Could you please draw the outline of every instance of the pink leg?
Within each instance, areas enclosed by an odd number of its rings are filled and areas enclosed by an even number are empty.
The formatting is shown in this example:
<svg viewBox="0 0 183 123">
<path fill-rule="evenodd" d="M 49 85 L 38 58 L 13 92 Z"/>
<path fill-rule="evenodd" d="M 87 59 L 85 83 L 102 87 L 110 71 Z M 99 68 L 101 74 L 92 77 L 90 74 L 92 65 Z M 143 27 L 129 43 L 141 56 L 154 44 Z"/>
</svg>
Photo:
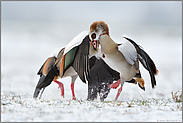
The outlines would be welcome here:
<svg viewBox="0 0 183 123">
<path fill-rule="evenodd" d="M 115 100 L 117 100 L 122 90 L 122 85 L 118 90 Z"/>
<path fill-rule="evenodd" d="M 73 98 L 73 100 L 77 100 L 76 99 L 74 92 L 74 83 L 71 83 L 71 87 L 70 85 L 71 89 Z"/>
<path fill-rule="evenodd" d="M 58 88 L 60 88 L 61 92 L 61 95 L 64 99 L 64 86 L 61 82 L 57 81 L 53 81 L 59 85 Z"/>
<path fill-rule="evenodd" d="M 109 89 L 110 88 L 116 89 L 121 83 L 121 80 L 119 79 L 118 81 L 112 84 L 108 85 Z"/>
</svg>

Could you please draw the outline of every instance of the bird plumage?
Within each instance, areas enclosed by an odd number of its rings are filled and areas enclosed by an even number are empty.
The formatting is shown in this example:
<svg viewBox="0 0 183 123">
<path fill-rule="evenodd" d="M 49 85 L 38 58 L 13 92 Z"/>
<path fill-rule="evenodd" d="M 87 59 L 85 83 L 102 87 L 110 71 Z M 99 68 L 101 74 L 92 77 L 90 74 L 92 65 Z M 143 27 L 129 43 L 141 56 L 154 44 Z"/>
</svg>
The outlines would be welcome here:
<svg viewBox="0 0 183 123">
<path fill-rule="evenodd" d="M 153 89 L 156 84 L 156 80 L 154 76 L 154 75 L 158 75 L 158 72 L 160 71 L 157 70 L 155 65 L 153 61 L 145 51 L 131 39 L 126 37 L 123 37 L 133 44 L 136 49 L 137 49 L 138 57 L 138 58 L 146 70 L 148 70 L 151 78 L 151 80 L 152 87 Z"/>
<path fill-rule="evenodd" d="M 148 70 L 151 78 L 152 87 L 153 89 L 156 84 L 156 81 L 154 75 L 156 75 L 158 72 L 154 63 L 147 53 L 141 48 L 132 40 L 126 37 L 124 38 L 127 39 L 127 42 L 120 44 L 115 43 L 111 38 L 109 35 L 109 31 L 108 27 L 106 23 L 102 21 L 98 22 L 99 21 L 95 22 L 90 26 L 90 32 L 89 34 L 92 38 L 92 35 L 95 35 L 93 39 L 90 40 L 99 40 L 100 46 L 101 44 L 101 49 L 103 60 L 113 69 L 120 73 L 121 86 L 119 90 L 118 88 L 118 93 L 115 99 L 117 99 L 119 95 L 122 90 L 122 87 L 125 81 L 131 81 L 129 80 L 136 81 L 137 81 L 143 89 L 144 81 L 141 77 L 141 75 L 135 78 L 136 74 L 140 74 L 139 67 L 139 61 L 142 63 L 146 70 L 147 69 Z M 116 82 L 119 83 L 119 82 L 120 81 Z M 108 33 L 105 32 L 107 31 Z"/>
<path fill-rule="evenodd" d="M 136 73 L 133 69 L 132 65 L 127 62 L 123 54 L 123 52 L 121 52 L 119 47 L 120 47 L 124 44 L 120 45 L 119 45 L 112 40 L 108 35 L 101 35 L 100 38 L 101 52 L 107 57 L 103 58 L 106 63 L 113 69 L 120 73 L 121 83 L 122 87 L 125 81 L 128 81 L 132 79 L 132 77 L 134 77 Z M 131 56 L 129 55 L 127 54 L 127 56 Z"/>
<path fill-rule="evenodd" d="M 58 56 L 49 57 L 46 61 L 42 66 L 38 72 L 38 74 L 43 75 L 45 76 L 41 77 L 36 87 L 33 98 L 37 98 L 38 94 L 41 89 L 46 87 L 51 84 L 52 81 L 56 81 L 58 78 L 58 77 L 62 78 L 64 77 L 71 76 L 72 80 L 72 82 L 70 83 L 73 83 L 74 83 L 78 75 L 82 81 L 82 82 L 86 83 L 86 79 L 89 78 L 89 50 L 93 50 L 91 46 L 89 46 L 93 43 L 91 43 L 89 37 L 88 32 L 84 31 L 77 36 L 64 48 L 56 55 Z M 72 93 L 73 92 L 74 86 L 71 84 L 72 85 L 71 90 L 72 88 Z M 74 97 L 74 93 L 71 94 L 73 94 Z M 75 97 L 72 98 L 75 99 Z"/>
<path fill-rule="evenodd" d="M 90 59 L 90 79 L 88 81 L 88 95 L 87 100 L 93 100 L 97 98 L 97 94 L 99 94 L 100 100 L 103 101 L 108 95 L 110 91 L 110 87 L 109 89 L 108 85 L 113 83 L 113 81 L 117 81 L 120 77 L 119 78 L 119 73 L 113 70 L 100 58 L 96 58 L 96 56 L 92 56 Z"/>
</svg>

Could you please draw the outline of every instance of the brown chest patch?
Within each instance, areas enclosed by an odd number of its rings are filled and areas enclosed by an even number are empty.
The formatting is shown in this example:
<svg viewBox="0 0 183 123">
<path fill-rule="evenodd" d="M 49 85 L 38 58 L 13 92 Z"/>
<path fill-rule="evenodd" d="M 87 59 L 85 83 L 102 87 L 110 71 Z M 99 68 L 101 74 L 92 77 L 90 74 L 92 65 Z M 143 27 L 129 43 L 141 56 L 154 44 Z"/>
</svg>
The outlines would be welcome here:
<svg viewBox="0 0 183 123">
<path fill-rule="evenodd" d="M 105 55 L 103 53 L 102 57 L 105 58 Z"/>
</svg>

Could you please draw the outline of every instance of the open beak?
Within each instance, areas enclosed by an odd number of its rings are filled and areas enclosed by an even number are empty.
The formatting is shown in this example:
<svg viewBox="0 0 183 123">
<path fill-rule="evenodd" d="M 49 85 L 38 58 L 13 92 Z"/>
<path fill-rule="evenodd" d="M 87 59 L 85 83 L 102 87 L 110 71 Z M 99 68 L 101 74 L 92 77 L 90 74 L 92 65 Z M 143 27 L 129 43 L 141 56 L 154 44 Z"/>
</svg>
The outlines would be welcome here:
<svg viewBox="0 0 183 123">
<path fill-rule="evenodd" d="M 97 49 L 98 43 L 100 41 L 96 40 L 93 40 L 92 43 L 95 50 Z"/>
</svg>

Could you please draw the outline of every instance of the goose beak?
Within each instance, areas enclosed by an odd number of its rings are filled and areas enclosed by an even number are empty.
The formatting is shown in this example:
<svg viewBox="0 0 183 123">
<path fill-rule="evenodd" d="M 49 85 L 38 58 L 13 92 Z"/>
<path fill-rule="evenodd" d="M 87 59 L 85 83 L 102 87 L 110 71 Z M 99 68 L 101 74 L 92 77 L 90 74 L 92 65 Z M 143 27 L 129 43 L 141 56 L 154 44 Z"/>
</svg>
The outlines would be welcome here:
<svg viewBox="0 0 183 123">
<path fill-rule="evenodd" d="M 97 40 L 93 40 L 92 43 L 95 50 L 97 49 L 99 41 Z"/>
</svg>

